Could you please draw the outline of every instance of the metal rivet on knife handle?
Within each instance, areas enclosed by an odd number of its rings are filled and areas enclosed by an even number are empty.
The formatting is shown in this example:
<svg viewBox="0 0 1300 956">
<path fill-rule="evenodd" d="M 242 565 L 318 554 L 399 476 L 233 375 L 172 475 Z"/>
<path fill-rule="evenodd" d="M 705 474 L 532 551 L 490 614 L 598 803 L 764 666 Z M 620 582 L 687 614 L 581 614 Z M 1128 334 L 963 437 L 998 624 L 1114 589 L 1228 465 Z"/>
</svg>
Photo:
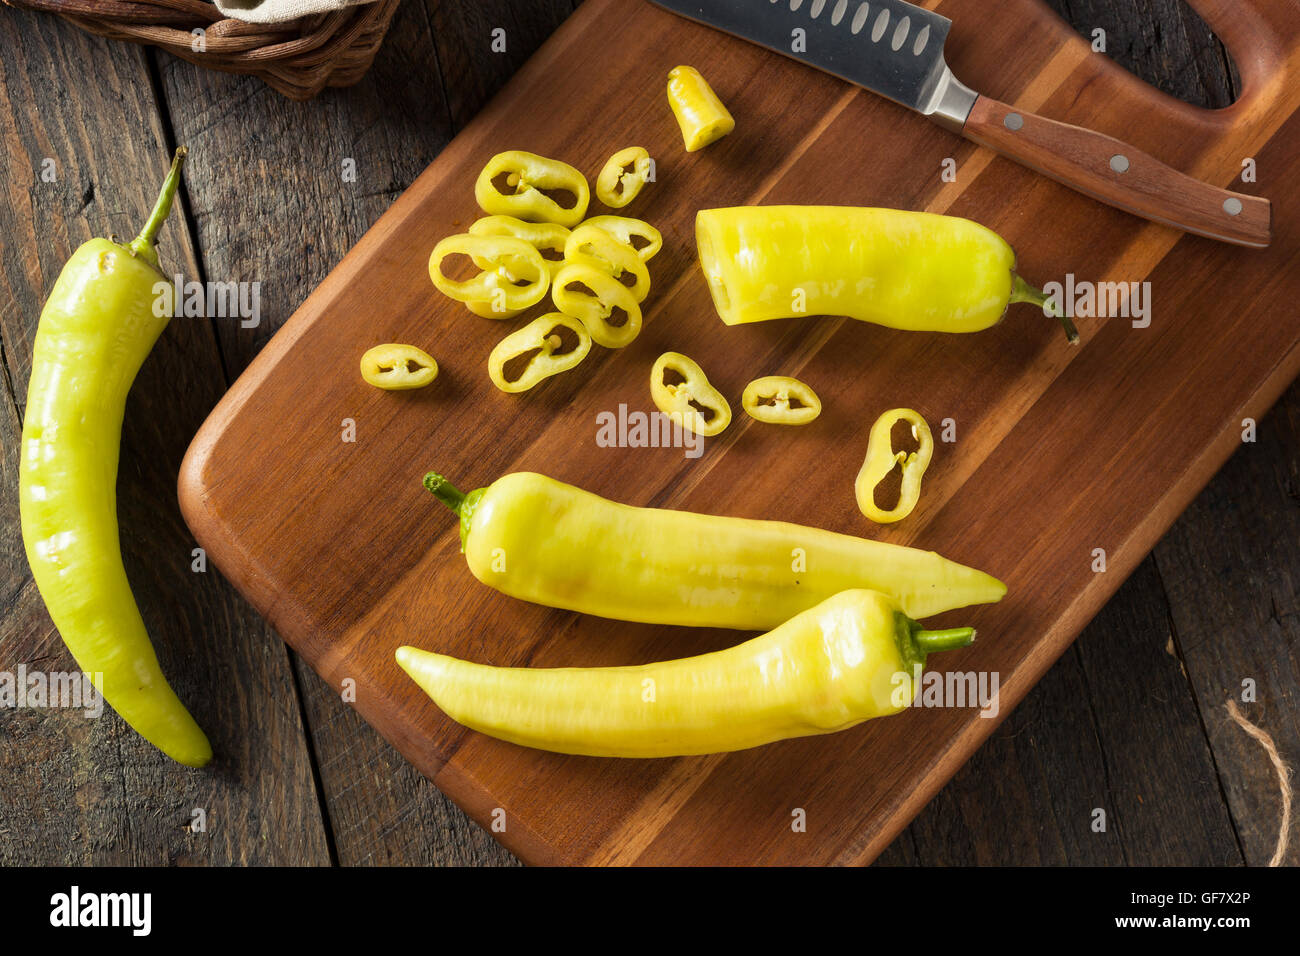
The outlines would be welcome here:
<svg viewBox="0 0 1300 956">
<path fill-rule="evenodd" d="M 1023 118 L 1020 114 L 1012 112 L 1007 114 L 1004 118 L 1004 125 L 1009 129 L 1013 131 L 1019 131 L 1023 126 Z"/>
<path fill-rule="evenodd" d="M 1130 167 L 1130 163 L 1127 157 L 1122 154 L 1115 154 L 1110 159 L 1109 164 L 1111 169 L 1118 173 L 1124 173 L 1128 171 Z"/>
</svg>

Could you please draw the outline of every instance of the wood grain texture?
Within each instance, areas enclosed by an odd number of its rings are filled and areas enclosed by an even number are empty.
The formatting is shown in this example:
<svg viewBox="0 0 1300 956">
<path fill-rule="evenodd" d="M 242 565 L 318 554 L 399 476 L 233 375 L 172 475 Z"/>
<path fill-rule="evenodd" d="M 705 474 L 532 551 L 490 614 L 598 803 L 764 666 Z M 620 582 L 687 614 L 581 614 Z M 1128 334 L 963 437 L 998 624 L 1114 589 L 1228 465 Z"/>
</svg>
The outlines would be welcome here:
<svg viewBox="0 0 1300 956">
<path fill-rule="evenodd" d="M 703 650 L 728 636 L 615 625 L 515 603 L 477 587 L 454 556 L 453 528 L 431 509 L 413 477 L 434 463 L 476 484 L 512 468 L 535 467 L 626 501 L 777 517 L 857 531 L 835 481 L 850 455 L 854 410 L 898 396 L 923 396 L 927 417 L 955 416 L 967 436 L 934 477 L 926 516 L 886 537 L 921 541 L 1005 575 L 1018 599 L 970 615 L 999 641 L 953 657 L 948 666 L 997 669 L 1003 676 L 1003 708 L 1014 705 L 1139 560 L 1232 448 L 1231 416 L 1267 407 L 1296 371 L 1295 330 L 1257 319 L 1284 309 L 1294 237 L 1288 230 L 1267 253 L 1242 253 L 1134 221 L 901 116 L 895 108 L 645 8 L 607 2 L 586 5 L 395 205 L 252 364 L 193 448 L 182 490 L 188 517 L 250 598 L 333 685 L 355 678 L 359 711 L 480 820 L 507 808 L 506 844 L 537 862 L 864 861 L 879 851 L 993 727 L 967 713 L 922 711 L 830 739 L 788 742 L 748 754 L 646 765 L 534 754 L 461 731 L 412 693 L 390 661 L 392 648 L 405 639 L 492 663 L 627 662 Z M 654 319 L 634 346 L 590 359 L 583 378 L 556 382 L 518 402 L 492 393 L 480 376 L 454 368 L 439 392 L 395 402 L 367 391 L 339 364 L 361 344 L 346 318 L 382 295 L 392 314 L 377 318 L 366 340 L 428 327 L 436 355 L 486 355 L 493 333 L 424 288 L 423 251 L 473 213 L 469 185 L 484 157 L 509 142 L 572 159 L 592 173 L 612 145 L 591 132 L 631 124 L 660 159 L 661 180 L 640 211 L 664 225 L 670 244 L 657 263 Z M 947 210 L 993 225 L 1019 247 L 1024 272 L 1152 280 L 1164 318 L 1147 329 L 1084 320 L 1085 348 L 1066 352 L 1053 329 L 1024 315 L 979 338 L 936 340 L 823 320 L 720 335 L 690 261 L 689 212 L 700 195 L 712 202 L 845 201 Z M 962 3 L 954 2 L 954 69 L 1000 97 L 1109 132 L 1165 157 L 1193 174 L 1228 176 L 1248 149 L 1287 175 L 1295 90 L 1242 68 L 1247 90 L 1238 106 L 1212 117 L 1161 97 L 1088 52 L 1062 25 L 1023 10 L 1028 35 L 961 44 Z M 596 410 L 644 401 L 635 371 L 669 344 L 686 341 L 717 383 L 736 390 L 756 363 L 807 373 L 833 410 L 817 431 L 777 437 L 735 425 L 697 464 L 650 452 L 629 463 L 584 443 Z M 728 102 L 752 124 L 693 160 L 670 162 L 673 131 L 651 80 L 679 60 L 709 56 Z M 298 429 L 293 465 L 273 472 L 283 507 L 256 505 L 267 484 L 233 464 L 264 441 L 266 415 Z M 585 104 L 577 130 L 515 102 L 544 78 L 558 102 Z M 581 51 L 626 96 L 613 104 L 558 67 Z M 1210 307 L 1195 278 L 1240 274 L 1244 292 L 1231 310 Z M 855 177 L 847 142 L 883 128 L 872 178 Z M 799 84 L 802 122 L 790 123 L 768 92 Z M 1190 385 L 1207 374 L 1210 354 L 1238 356 L 1208 392 Z M 788 833 L 789 808 L 805 805 L 819 825 L 802 840 Z M 941 186 L 935 174 L 946 155 L 958 157 L 958 183 Z M 1109 572 L 1093 576 L 1088 555 L 1096 545 L 1108 548 Z M 805 491 L 772 514 L 773 489 L 795 485 Z M 337 442 L 342 415 L 359 425 L 354 448 Z M 332 363 L 340 368 L 325 390 L 302 385 Z M 1117 465 L 1137 459 L 1159 463 L 1140 476 Z M 806 474 L 809 455 L 844 462 Z M 599 49 L 582 31 L 603 14 Z M 321 564 L 322 542 L 351 560 Z M 354 554 L 379 571 L 358 581 Z M 888 366 L 888 381 L 860 370 Z M 1043 230 L 1046 220 L 1085 228 Z"/>
<path fill-rule="evenodd" d="M 194 772 L 172 762 L 133 732 L 110 710 L 96 720 L 68 710 L 0 710 L 0 769 L 5 781 L 0 813 L 0 863 L 115 863 L 119 864 L 327 862 L 326 842 L 285 653 L 267 638 L 264 624 L 217 574 L 191 572 L 193 542 L 174 502 L 174 478 L 189 438 L 221 394 L 223 383 L 212 332 L 202 321 L 173 320 L 142 369 L 128 401 L 119 472 L 119 511 L 125 564 L 165 672 L 210 738 L 218 755 L 208 772 Z M 7 11 L 0 19 L 0 136 L 5 142 L 1 215 L 5 304 L 0 319 L 9 385 L 3 414 L 5 499 L 3 525 L 6 613 L 0 621 L 0 670 L 65 671 L 76 668 L 44 610 L 23 556 L 17 511 L 16 453 L 34 331 L 45 296 L 72 249 L 93 235 L 134 232 L 144 222 L 167 167 L 171 151 L 142 50 L 93 38 L 39 15 Z M 162 232 L 160 252 L 163 263 L 191 274 L 196 266 L 182 210 L 176 209 Z M 206 833 L 187 830 L 195 808 L 206 811 Z M 45 159 L 53 161 L 54 182 L 40 178 Z"/>
<path fill-rule="evenodd" d="M 1256 745 L 1226 722 L 1218 692 L 1239 687 L 1242 673 L 1268 673 L 1279 683 L 1246 713 L 1276 735 L 1285 755 L 1300 753 L 1293 730 L 1300 703 L 1293 694 L 1296 603 L 1286 587 L 1300 563 L 1292 548 L 1297 481 L 1295 421 L 1300 420 L 1300 388 L 1294 388 L 1260 424 L 1259 442 L 1240 449 L 1156 548 L 1157 574 L 1144 564 L 977 753 L 878 859 L 882 863 L 1119 863 L 1141 857 L 1144 846 L 1129 847 L 1131 812 L 1182 821 L 1207 790 L 1227 791 L 1248 860 L 1260 864 L 1271 854 L 1278 818 L 1276 784 Z M 328 94 L 281 131 L 277 111 L 284 103 L 162 56 L 161 128 L 207 135 L 207 144 L 242 160 L 208 174 L 246 183 L 247 204 L 211 206 L 211 214 L 246 220 L 248 257 L 277 263 L 255 271 L 265 281 L 263 325 L 229 353 L 236 374 L 308 291 L 444 143 L 451 125 L 436 116 L 445 88 L 464 122 L 563 17 L 563 4 L 530 22 L 528 34 L 508 26 L 540 4 L 517 10 L 511 0 L 484 0 L 471 6 L 434 0 L 407 0 L 371 74 L 358 90 Z M 319 813 L 339 863 L 505 863 L 513 858 L 422 777 L 294 656 L 299 696 L 322 801 Z M 174 826 L 167 813 L 137 813 L 129 827 L 117 822 L 128 796 L 97 803 L 95 751 L 69 742 L 66 718 L 29 712 L 30 732 L 11 736 L 9 714 L 0 714 L 0 761 L 8 774 L 4 800 L 40 809 L 31 814 L 0 814 L 0 860 L 39 863 L 161 860 Z M 1232 65 L 1204 25 L 1174 0 L 1049 0 L 1087 39 L 1098 26 L 1106 30 L 1107 54 L 1155 85 L 1192 104 L 1220 108 L 1233 100 Z M 1184 766 L 1107 694 L 1149 642 L 1168 641 L 1158 623 L 1164 614 L 1196 683 L 1161 689 L 1195 703 L 1195 714 L 1174 703 L 1179 726 L 1215 730 L 1209 739 L 1220 780 L 1207 789 L 1196 759 Z M 0 498 L 1 605 L 0 669 L 13 668 L 9 642 L 40 631 L 52 653 L 63 653 L 28 576 L 18 533 L 16 493 Z M 84 97 L 80 82 L 65 89 L 61 74 L 15 43 L 0 45 L 0 104 L 21 118 L 40 109 L 39 125 L 58 123 L 64 99 Z M 63 260 L 52 254 L 43 280 L 32 280 L 29 249 L 39 247 L 11 232 L 0 263 L 6 310 L 37 308 Z M 338 142 L 362 141 L 359 185 L 334 184 L 341 201 L 321 214 L 294 194 L 295 181 L 321 182 L 320 169 L 337 165 Z M 8 452 L 16 447 L 19 403 L 10 379 L 24 379 L 29 330 L 6 318 L 4 378 L 14 411 L 0 430 L 0 478 L 13 491 Z M 1147 762 L 1179 800 L 1157 807 L 1139 794 L 1103 788 L 1099 781 L 1115 746 L 1135 763 Z M 147 201 L 148 184 L 113 166 L 122 118 L 116 111 L 88 109 L 76 114 L 101 172 L 120 175 Z M 230 629 L 248 627 L 267 648 L 276 646 L 258 617 L 248 612 L 237 617 L 189 618 L 208 642 L 244 641 Z M 8 172 L 30 164 L 26 149 L 8 126 L 4 133 L 3 162 L 16 216 L 30 189 Z M 82 216 L 82 195 L 70 188 L 46 199 L 40 214 L 55 233 Z M 216 249 L 210 275 L 219 276 L 235 261 L 218 247 L 223 223 L 193 222 L 196 247 Z M 147 413 L 154 402 L 181 403 L 205 415 L 212 395 L 201 387 L 196 393 L 138 393 L 136 409 Z M 114 57 L 111 84 L 150 86 L 148 61 Z M 223 837 L 241 844 L 229 858 L 259 859 L 259 828 L 228 825 Z M 507 24 L 509 56 L 480 56 L 481 23 Z M 132 578 L 142 600 L 170 608 L 178 596 L 156 592 L 166 583 L 149 574 Z M 233 814 L 269 813 L 281 794 L 254 786 L 239 795 L 253 807 Z M 1099 790 L 1119 823 L 1100 835 L 1087 828 Z M 1182 864 L 1222 858 L 1223 847 L 1187 842 Z M 281 845 L 276 862 L 318 862 L 319 852 Z M 48 22 L 32 37 L 47 43 L 76 34 L 67 24 Z M 207 209 L 206 190 L 229 185 L 188 179 L 191 204 Z M 136 513 L 134 534 L 146 541 L 166 518 Z M 1107 643 L 1084 679 L 1079 650 L 1094 639 Z M 32 85 L 48 87 L 40 101 L 11 96 L 28 74 Z M 300 268 L 295 247 L 318 249 L 310 271 Z M 1096 716 L 1110 708 L 1113 736 L 1099 737 Z M 185 374 L 212 378 L 223 388 L 222 371 L 205 366 Z M 279 157 L 273 177 L 260 174 L 260 157 Z M 215 330 L 229 345 L 237 336 L 226 321 Z M 428 19 L 436 24 L 437 54 L 430 56 Z M 231 661 L 236 670 L 263 665 L 245 656 Z M 222 848 L 188 859 L 222 862 Z M 1152 632 L 1122 625 L 1129 620 L 1152 621 Z M 298 804 L 294 826 L 305 826 L 307 806 Z M 1272 171 L 1262 170 L 1260 190 L 1269 194 Z M 375 114 L 390 97 L 404 109 Z M 1234 638 L 1244 621 L 1251 621 L 1249 639 Z M 33 28 L 41 21 L 24 15 L 17 23 Z"/>
</svg>

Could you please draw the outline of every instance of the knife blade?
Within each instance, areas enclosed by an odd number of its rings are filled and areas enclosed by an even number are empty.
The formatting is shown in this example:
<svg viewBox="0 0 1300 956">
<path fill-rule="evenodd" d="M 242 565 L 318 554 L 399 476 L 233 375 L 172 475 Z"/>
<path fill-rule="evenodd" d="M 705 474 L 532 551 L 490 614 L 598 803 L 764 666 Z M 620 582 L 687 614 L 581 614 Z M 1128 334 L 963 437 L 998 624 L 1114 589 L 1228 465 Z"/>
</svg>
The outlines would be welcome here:
<svg viewBox="0 0 1300 956">
<path fill-rule="evenodd" d="M 650 0 L 669 11 L 736 36 L 870 90 L 927 117 L 946 128 L 1095 199 L 1144 218 L 1224 242 L 1253 247 L 1267 246 L 1271 237 L 1271 205 L 1267 199 L 1228 191 L 1185 175 L 1132 146 L 1104 134 L 1034 114 L 979 94 L 959 81 L 948 66 L 943 55 L 952 20 L 904 0 Z"/>
</svg>

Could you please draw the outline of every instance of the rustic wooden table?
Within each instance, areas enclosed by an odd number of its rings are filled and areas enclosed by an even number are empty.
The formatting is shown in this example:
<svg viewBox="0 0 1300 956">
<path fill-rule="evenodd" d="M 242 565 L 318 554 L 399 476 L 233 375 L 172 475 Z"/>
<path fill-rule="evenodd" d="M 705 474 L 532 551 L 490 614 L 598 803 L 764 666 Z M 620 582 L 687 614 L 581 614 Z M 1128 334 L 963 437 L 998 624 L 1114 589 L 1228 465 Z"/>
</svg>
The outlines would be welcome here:
<svg viewBox="0 0 1300 956">
<path fill-rule="evenodd" d="M 198 776 L 169 762 L 114 716 L 86 722 L 55 710 L 0 709 L 0 864 L 513 864 L 514 859 L 410 767 L 291 652 L 215 571 L 191 572 L 193 542 L 176 506 L 175 475 L 189 439 L 227 386 L 355 241 L 572 9 L 569 0 L 406 0 L 370 73 L 358 86 L 290 104 L 256 80 L 208 72 L 154 51 L 90 37 L 54 18 L 4 9 L 0 14 L 0 206 L 3 373 L 7 400 L 0 409 L 0 565 L 4 572 L 0 625 L 0 671 L 68 669 L 72 664 L 42 606 L 23 555 L 18 519 L 16 458 L 37 315 L 62 262 L 85 238 L 133 229 L 148 206 L 174 144 L 192 149 L 180 209 L 163 232 L 163 262 L 193 279 L 260 281 L 262 322 L 246 330 L 234 319 L 177 319 L 146 364 L 127 406 L 119 494 L 126 565 L 166 670 L 211 735 L 220 756 L 212 771 Z M 1224 704 L 1250 678 L 1260 693 L 1250 712 L 1288 755 L 1300 754 L 1300 385 L 1290 391 L 1050 673 L 882 857 L 884 864 L 1262 864 L 1272 855 L 1281 811 L 1275 773 L 1258 745 L 1228 719 Z M 1164 90 L 1204 106 L 1225 106 L 1234 96 L 1234 74 L 1221 46 L 1178 0 L 1048 0 L 1085 35 L 1103 28 L 1108 53 Z M 495 28 L 505 29 L 506 51 L 490 50 Z M 216 645 L 224 670 L 200 667 Z M 1105 832 L 1094 829 L 1097 808 L 1106 811 Z M 355 182 L 340 175 L 347 161 L 355 163 Z M 207 829 L 188 826 L 201 807 Z"/>
</svg>

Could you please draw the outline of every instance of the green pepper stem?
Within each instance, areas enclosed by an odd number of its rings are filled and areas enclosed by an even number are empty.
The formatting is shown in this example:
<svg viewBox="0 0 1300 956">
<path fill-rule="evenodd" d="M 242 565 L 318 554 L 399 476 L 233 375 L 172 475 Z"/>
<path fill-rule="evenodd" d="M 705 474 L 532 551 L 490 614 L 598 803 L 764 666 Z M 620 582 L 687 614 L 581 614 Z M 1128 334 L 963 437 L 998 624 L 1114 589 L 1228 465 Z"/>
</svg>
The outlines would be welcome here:
<svg viewBox="0 0 1300 956">
<path fill-rule="evenodd" d="M 445 478 L 437 473 L 429 472 L 423 478 L 423 486 L 441 502 L 458 515 L 467 496 L 460 491 Z"/>
<path fill-rule="evenodd" d="M 170 212 L 179 185 L 181 171 L 188 153 L 187 147 L 181 146 L 176 149 L 171 165 L 151 214 L 139 234 L 128 246 L 132 254 L 143 257 L 157 268 L 158 263 L 155 248 L 157 234 Z"/>
<path fill-rule="evenodd" d="M 953 649 L 969 645 L 974 641 L 976 634 L 975 628 L 970 627 L 962 627 L 938 630 L 919 629 L 912 632 L 912 636 L 920 652 L 924 654 Z"/>
<path fill-rule="evenodd" d="M 1021 276 L 1013 274 L 1013 287 L 1010 303 L 1028 302 L 1036 305 L 1043 310 L 1044 314 L 1055 316 L 1061 323 L 1071 344 L 1078 344 L 1080 337 L 1077 329 L 1071 319 L 1058 309 L 1053 299 L 1042 291 L 1026 282 Z"/>
</svg>

